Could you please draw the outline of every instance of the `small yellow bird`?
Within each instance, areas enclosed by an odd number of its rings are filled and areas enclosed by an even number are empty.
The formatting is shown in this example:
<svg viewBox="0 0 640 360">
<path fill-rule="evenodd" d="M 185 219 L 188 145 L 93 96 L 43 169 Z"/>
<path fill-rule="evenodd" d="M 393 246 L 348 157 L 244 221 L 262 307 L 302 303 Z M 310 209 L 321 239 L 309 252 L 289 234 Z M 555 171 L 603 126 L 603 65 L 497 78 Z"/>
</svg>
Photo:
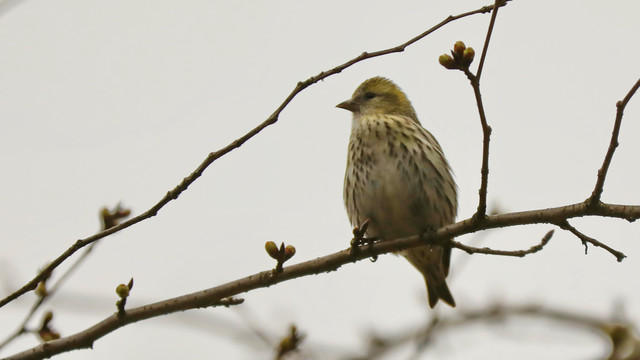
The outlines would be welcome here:
<svg viewBox="0 0 640 360">
<path fill-rule="evenodd" d="M 344 184 L 344 200 L 351 225 L 358 226 L 368 219 L 367 237 L 387 240 L 419 234 L 453 223 L 457 212 L 457 188 L 449 165 L 439 144 L 432 134 L 421 126 L 414 109 L 404 92 L 390 80 L 380 77 L 374 77 L 363 82 L 355 91 L 352 98 L 336 106 L 351 111 L 353 116 Z M 440 299 L 455 308 L 455 302 L 445 280 L 449 270 L 451 249 L 433 245 L 425 245 L 399 252 L 422 273 L 426 282 L 429 304 L 432 309 Z"/>
</svg>

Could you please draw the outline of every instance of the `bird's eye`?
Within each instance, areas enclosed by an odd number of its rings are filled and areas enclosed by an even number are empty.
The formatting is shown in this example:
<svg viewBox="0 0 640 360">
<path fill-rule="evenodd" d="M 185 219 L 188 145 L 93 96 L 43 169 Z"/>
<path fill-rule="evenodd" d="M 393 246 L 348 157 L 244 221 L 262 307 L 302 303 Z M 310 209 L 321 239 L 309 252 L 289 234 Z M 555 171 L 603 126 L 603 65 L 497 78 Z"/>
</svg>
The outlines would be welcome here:
<svg viewBox="0 0 640 360">
<path fill-rule="evenodd" d="M 364 94 L 364 99 L 368 100 L 372 99 L 376 97 L 376 94 L 371 92 L 368 92 Z"/>
</svg>

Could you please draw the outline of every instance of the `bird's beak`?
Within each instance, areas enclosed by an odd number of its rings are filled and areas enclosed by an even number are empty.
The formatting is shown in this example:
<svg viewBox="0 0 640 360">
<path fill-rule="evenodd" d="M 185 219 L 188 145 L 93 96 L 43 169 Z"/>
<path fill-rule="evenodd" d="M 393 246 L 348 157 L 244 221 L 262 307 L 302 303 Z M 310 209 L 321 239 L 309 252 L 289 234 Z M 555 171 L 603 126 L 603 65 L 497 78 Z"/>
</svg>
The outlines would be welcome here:
<svg viewBox="0 0 640 360">
<path fill-rule="evenodd" d="M 354 99 L 350 99 L 348 100 L 343 102 L 337 105 L 335 106 L 352 112 L 358 112 L 360 107 L 359 103 L 357 103 Z"/>
</svg>

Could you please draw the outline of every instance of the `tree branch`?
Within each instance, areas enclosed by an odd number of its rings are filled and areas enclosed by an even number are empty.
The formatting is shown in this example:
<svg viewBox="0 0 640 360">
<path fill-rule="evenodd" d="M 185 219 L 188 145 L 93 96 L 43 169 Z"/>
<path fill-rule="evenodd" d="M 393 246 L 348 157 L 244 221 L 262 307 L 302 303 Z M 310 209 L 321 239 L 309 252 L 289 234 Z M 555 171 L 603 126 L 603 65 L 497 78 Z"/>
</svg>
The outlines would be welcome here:
<svg viewBox="0 0 640 360">
<path fill-rule="evenodd" d="M 482 128 L 483 134 L 483 144 L 481 174 L 481 183 L 479 191 L 479 199 L 477 211 L 474 217 L 479 221 L 483 219 L 486 215 L 486 201 L 488 189 L 489 159 L 489 151 L 490 137 L 492 130 L 488 124 L 482 100 L 480 89 L 480 79 L 488 50 L 489 44 L 497 16 L 499 7 L 504 6 L 508 0 L 495 0 L 492 15 L 489 24 L 476 76 L 469 69 L 469 63 L 473 60 L 473 55 L 467 64 L 463 59 L 463 65 L 457 68 L 463 71 L 470 81 L 473 88 Z M 461 57 L 464 54 L 456 54 Z"/>
<path fill-rule="evenodd" d="M 640 206 L 606 204 L 600 203 L 593 206 L 585 202 L 560 207 L 488 216 L 481 223 L 471 218 L 449 225 L 434 232 L 381 242 L 363 246 L 356 253 L 349 248 L 336 253 L 286 267 L 279 273 L 269 270 L 254 274 L 216 287 L 143 306 L 126 310 L 126 316 L 120 318 L 115 314 L 79 333 L 45 343 L 7 358 L 12 360 L 25 359 L 40 359 L 75 349 L 90 348 L 94 341 L 119 328 L 142 320 L 179 311 L 219 305 L 223 299 L 256 289 L 267 287 L 295 278 L 333 271 L 345 264 L 359 261 L 377 255 L 398 251 L 412 247 L 423 245 L 425 241 L 430 243 L 458 247 L 448 239 L 465 234 L 495 228 L 519 225 L 538 224 L 558 224 L 570 218 L 586 216 L 600 216 L 618 218 L 634 221 L 640 217 Z M 550 237 L 549 232 L 545 238 Z"/>
<path fill-rule="evenodd" d="M 7 336 L 0 344 L 0 350 L 2 349 L 18 337 L 29 332 L 27 325 L 39 308 L 47 301 L 52 298 L 57 291 L 61 288 L 64 283 L 80 266 L 89 256 L 94 248 L 98 243 L 94 242 L 84 250 L 61 276 L 57 280 L 51 287 L 45 283 L 41 283 L 43 292 L 38 294 L 38 297 L 14 332 Z M 118 204 L 113 211 L 109 211 L 106 207 L 101 209 L 100 215 L 102 224 L 101 229 L 104 230 L 112 227 L 116 225 L 121 221 L 130 215 L 130 209 L 123 208 Z"/>
<path fill-rule="evenodd" d="M 590 204 L 594 205 L 600 201 L 603 190 L 605 180 L 612 158 L 617 147 L 619 145 L 618 140 L 624 110 L 627 104 L 634 95 L 640 86 L 640 78 L 630 90 L 624 98 L 624 99 L 616 103 L 616 116 L 609 147 L 605 156 L 602 166 L 598 171 L 597 180 L 595 187 L 589 200 Z"/>
<path fill-rule="evenodd" d="M 544 246 L 546 246 L 553 236 L 554 230 L 548 231 L 539 243 L 525 250 L 516 250 L 512 251 L 500 250 L 491 249 L 487 247 L 480 248 L 468 246 L 453 240 L 452 241 L 454 247 L 464 251 L 471 255 L 476 253 L 480 254 L 495 255 L 504 256 L 523 257 L 527 255 L 535 253 L 543 249 Z"/>
<path fill-rule="evenodd" d="M 479 78 L 470 72 L 469 68 L 465 68 L 464 71 L 471 83 L 473 89 L 480 118 L 483 134 L 482 162 L 481 171 L 481 183 L 479 191 L 479 199 L 477 211 L 474 217 L 478 222 L 486 216 L 489 167 L 489 158 L 490 138 L 492 129 L 488 124 L 482 100 L 480 89 Z"/>
<path fill-rule="evenodd" d="M 587 252 L 587 244 L 589 243 L 597 247 L 600 247 L 606 250 L 616 257 L 618 262 L 622 262 L 626 256 L 626 255 L 618 251 L 599 241 L 584 234 L 579 231 L 565 220 L 557 225 L 561 228 L 570 232 L 581 240 L 585 247 L 585 255 Z"/>
<path fill-rule="evenodd" d="M 490 12 L 495 7 L 491 5 L 453 16 L 449 16 L 431 28 L 407 41 L 395 47 L 369 53 L 365 52 L 358 56 L 340 65 L 311 77 L 304 81 L 299 82 L 285 99 L 269 117 L 253 129 L 241 137 L 215 152 L 210 153 L 200 165 L 178 185 L 167 192 L 164 197 L 148 210 L 135 217 L 118 225 L 76 242 L 25 285 L 0 301 L 0 308 L 28 292 L 35 289 L 38 283 L 49 276 L 52 271 L 73 254 L 80 249 L 100 239 L 127 228 L 149 218 L 153 217 L 168 203 L 176 199 L 216 160 L 241 146 L 247 141 L 259 133 L 265 128 L 277 122 L 280 114 L 289 103 L 302 91 L 308 87 L 330 76 L 334 75 L 359 62 L 376 57 L 388 54 L 402 52 L 409 46 L 424 38 L 445 25 L 451 22 L 468 16 Z M 501 5 L 506 6 L 506 2 Z"/>
<path fill-rule="evenodd" d="M 505 5 L 507 0 L 495 0 L 494 7 L 495 11 L 493 11 L 491 17 L 484 44 L 483 49 L 479 63 L 477 73 L 477 78 L 479 83 L 487 53 L 490 40 L 494 26 L 496 20 L 499 7 Z"/>
</svg>

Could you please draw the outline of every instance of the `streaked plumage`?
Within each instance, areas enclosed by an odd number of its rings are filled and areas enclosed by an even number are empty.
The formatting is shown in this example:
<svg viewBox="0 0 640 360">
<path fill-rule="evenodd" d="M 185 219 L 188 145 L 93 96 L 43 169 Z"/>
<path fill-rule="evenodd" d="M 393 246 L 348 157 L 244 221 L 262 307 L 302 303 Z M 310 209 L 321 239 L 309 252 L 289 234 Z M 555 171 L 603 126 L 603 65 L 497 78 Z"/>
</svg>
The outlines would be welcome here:
<svg viewBox="0 0 640 360">
<path fill-rule="evenodd" d="M 414 235 L 439 228 L 454 222 L 457 210 L 456 186 L 448 163 L 438 143 L 431 133 L 422 127 L 410 102 L 404 93 L 390 80 L 380 77 L 374 77 L 362 83 L 350 99 L 337 106 L 352 111 L 353 116 L 344 186 L 344 199 L 350 222 L 356 227 L 369 218 L 370 223 L 366 233 L 367 237 L 390 239 Z M 430 307 L 434 307 L 439 298 L 453 307 L 455 303 L 445 280 L 448 272 L 451 249 L 426 245 L 404 251 L 400 253 L 423 274 L 426 282 Z"/>
</svg>

